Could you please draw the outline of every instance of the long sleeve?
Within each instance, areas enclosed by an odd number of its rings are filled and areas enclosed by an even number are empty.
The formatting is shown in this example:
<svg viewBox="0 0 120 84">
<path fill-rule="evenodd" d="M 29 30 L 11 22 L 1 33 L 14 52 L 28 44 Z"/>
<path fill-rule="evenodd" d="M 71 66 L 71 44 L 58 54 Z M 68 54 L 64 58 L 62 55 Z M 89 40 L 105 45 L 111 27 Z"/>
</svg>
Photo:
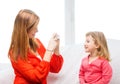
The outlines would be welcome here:
<svg viewBox="0 0 120 84">
<path fill-rule="evenodd" d="M 92 84 L 90 83 L 85 83 L 85 76 L 84 78 L 85 74 L 84 76 L 85 72 L 82 65 L 80 66 L 79 75 L 79 80 L 80 84 Z"/>
<path fill-rule="evenodd" d="M 102 78 L 98 81 L 94 83 L 91 84 L 109 84 L 112 77 L 112 69 L 108 61 L 104 61 L 102 64 Z"/>
<path fill-rule="evenodd" d="M 16 75 L 20 75 L 25 78 L 25 79 L 34 83 L 36 82 L 37 83 L 38 82 L 39 83 L 46 79 L 47 76 L 49 71 L 50 67 L 49 63 L 45 61 L 41 61 L 38 65 L 39 66 L 34 67 L 33 64 L 32 66 L 30 62 L 26 62 L 22 60 L 19 59 L 17 62 L 17 63 L 12 61 L 12 65 L 16 74 Z"/>
<path fill-rule="evenodd" d="M 60 55 L 58 56 L 54 54 L 53 55 L 50 62 L 50 72 L 58 73 L 61 69 L 63 64 L 63 57 Z"/>
<path fill-rule="evenodd" d="M 85 71 L 84 71 L 82 63 L 81 64 L 79 72 L 79 78 L 80 84 L 84 84 L 85 82 L 84 75 Z"/>
<path fill-rule="evenodd" d="M 64 60 L 63 59 L 62 55 L 59 55 L 59 56 L 55 54 L 53 54 L 50 62 L 50 72 L 57 73 L 61 70 L 63 63 Z M 44 54 L 46 50 L 44 46 L 40 41 L 41 40 L 37 39 L 38 43 L 39 41 L 40 47 L 39 49 L 38 47 L 38 51 L 41 57 L 43 58 L 44 56 Z"/>
</svg>

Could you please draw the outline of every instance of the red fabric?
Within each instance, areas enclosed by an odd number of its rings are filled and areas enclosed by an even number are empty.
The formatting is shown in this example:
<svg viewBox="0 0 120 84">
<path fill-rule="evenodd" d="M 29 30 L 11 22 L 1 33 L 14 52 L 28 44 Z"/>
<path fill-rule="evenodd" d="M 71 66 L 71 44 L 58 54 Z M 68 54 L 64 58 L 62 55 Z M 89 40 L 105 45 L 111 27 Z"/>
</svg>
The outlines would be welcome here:
<svg viewBox="0 0 120 84">
<path fill-rule="evenodd" d="M 91 63 L 89 64 L 88 58 L 90 57 L 88 56 L 89 57 L 85 57 L 82 61 L 82 62 L 79 74 L 80 84 L 109 84 L 110 81 L 112 77 L 112 69 L 108 61 L 104 59 L 101 59 L 99 58 L 95 60 Z"/>
<path fill-rule="evenodd" d="M 63 58 L 60 54 L 60 56 L 58 56 L 54 54 L 53 53 L 53 57 L 51 59 L 50 63 L 43 60 L 41 60 L 37 57 L 31 53 L 29 51 L 28 54 L 28 61 L 24 61 L 20 59 L 19 58 L 17 62 L 12 61 L 12 58 L 11 61 L 12 65 L 14 70 L 15 76 L 14 84 L 47 84 L 47 82 L 46 78 L 48 74 L 50 71 L 54 73 L 58 73 L 60 70 L 63 64 Z M 44 56 L 44 54 L 46 50 L 42 43 L 37 39 L 40 44 L 40 47 L 38 48 L 38 52 L 42 59 Z"/>
</svg>

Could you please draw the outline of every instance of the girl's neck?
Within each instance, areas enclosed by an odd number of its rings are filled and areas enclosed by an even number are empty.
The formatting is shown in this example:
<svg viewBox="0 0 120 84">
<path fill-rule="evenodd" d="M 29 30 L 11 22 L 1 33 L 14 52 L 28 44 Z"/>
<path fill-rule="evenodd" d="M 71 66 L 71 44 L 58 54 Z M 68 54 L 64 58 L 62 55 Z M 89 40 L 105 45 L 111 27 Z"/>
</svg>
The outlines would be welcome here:
<svg viewBox="0 0 120 84">
<path fill-rule="evenodd" d="M 98 56 L 96 55 L 89 55 L 89 64 L 90 64 L 98 58 Z"/>
<path fill-rule="evenodd" d="M 97 51 L 92 52 L 90 53 L 90 57 L 98 57 Z"/>
<path fill-rule="evenodd" d="M 99 57 L 96 55 L 90 55 L 92 54 L 88 55 L 91 57 Z"/>
</svg>

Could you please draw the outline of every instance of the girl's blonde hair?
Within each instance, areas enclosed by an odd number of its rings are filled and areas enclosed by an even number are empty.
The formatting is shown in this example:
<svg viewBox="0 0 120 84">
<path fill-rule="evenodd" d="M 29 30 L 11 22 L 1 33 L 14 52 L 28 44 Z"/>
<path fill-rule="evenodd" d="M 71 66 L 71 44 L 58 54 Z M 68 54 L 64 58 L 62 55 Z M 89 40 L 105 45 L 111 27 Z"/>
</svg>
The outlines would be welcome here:
<svg viewBox="0 0 120 84">
<path fill-rule="evenodd" d="M 110 61 L 110 56 L 108 48 L 106 39 L 103 33 L 103 32 L 96 31 L 93 31 L 86 33 L 86 36 L 92 36 L 93 40 L 94 38 L 95 44 L 96 44 L 100 47 L 97 49 L 98 53 L 97 53 L 101 58 L 105 58 L 106 60 Z"/>
<path fill-rule="evenodd" d="M 17 15 L 14 23 L 14 28 L 12 34 L 11 42 L 8 54 L 11 58 L 16 61 L 18 58 L 19 55 L 22 59 L 26 60 L 27 58 L 28 49 L 29 47 L 33 49 L 35 52 L 37 47 L 37 46 L 33 39 L 31 39 L 28 37 L 28 33 L 33 27 L 34 29 L 34 26 L 38 24 L 39 20 L 39 17 L 32 11 L 27 9 L 22 9 L 24 10 L 20 10 Z M 12 56 L 11 54 L 12 52 Z"/>
</svg>

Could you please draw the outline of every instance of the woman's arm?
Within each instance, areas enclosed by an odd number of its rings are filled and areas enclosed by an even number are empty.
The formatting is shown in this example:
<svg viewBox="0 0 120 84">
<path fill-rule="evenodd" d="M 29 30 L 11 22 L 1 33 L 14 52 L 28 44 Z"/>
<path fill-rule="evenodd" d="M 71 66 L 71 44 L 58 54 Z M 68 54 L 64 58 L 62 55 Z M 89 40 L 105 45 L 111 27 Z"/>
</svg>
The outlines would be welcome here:
<svg viewBox="0 0 120 84">
<path fill-rule="evenodd" d="M 59 38 L 56 38 L 57 40 L 56 39 L 57 45 L 53 53 L 54 53 L 52 56 L 50 63 L 50 71 L 54 73 L 58 73 L 61 69 L 63 64 L 63 56 L 61 55 L 59 50 L 60 40 Z"/>
<path fill-rule="evenodd" d="M 43 61 L 41 61 L 39 65 L 36 67 L 35 67 L 28 61 L 29 62 L 25 61 L 24 61 L 20 59 L 19 58 L 17 62 L 14 62 L 11 60 L 13 68 L 14 68 L 15 74 L 17 71 L 17 75 L 21 75 L 23 77 L 27 80 L 31 81 L 32 82 L 37 82 L 35 83 L 39 82 L 39 83 L 44 80 L 45 80 L 47 76 L 50 69 L 50 65 L 49 62 Z"/>
<path fill-rule="evenodd" d="M 62 55 L 58 55 L 54 54 L 53 55 L 50 62 L 50 72 L 57 73 L 61 70 L 63 63 L 63 59 Z"/>
<path fill-rule="evenodd" d="M 42 57 L 44 61 L 44 59 L 47 51 L 48 55 L 49 53 L 52 55 L 50 60 L 49 58 L 50 62 L 50 71 L 56 73 L 58 73 L 62 67 L 63 63 L 63 58 L 61 54 L 60 55 L 59 46 L 60 40 L 59 39 L 55 40 L 56 44 L 56 46 L 54 50 L 52 52 L 50 48 L 48 47 L 50 50 L 51 51 L 48 50 L 46 50 L 44 46 L 40 41 L 41 40 L 37 39 L 39 43 L 40 47 L 38 50 L 39 53 Z M 45 56 L 44 54 L 45 52 Z M 54 53 L 52 54 L 50 53 Z"/>
</svg>

